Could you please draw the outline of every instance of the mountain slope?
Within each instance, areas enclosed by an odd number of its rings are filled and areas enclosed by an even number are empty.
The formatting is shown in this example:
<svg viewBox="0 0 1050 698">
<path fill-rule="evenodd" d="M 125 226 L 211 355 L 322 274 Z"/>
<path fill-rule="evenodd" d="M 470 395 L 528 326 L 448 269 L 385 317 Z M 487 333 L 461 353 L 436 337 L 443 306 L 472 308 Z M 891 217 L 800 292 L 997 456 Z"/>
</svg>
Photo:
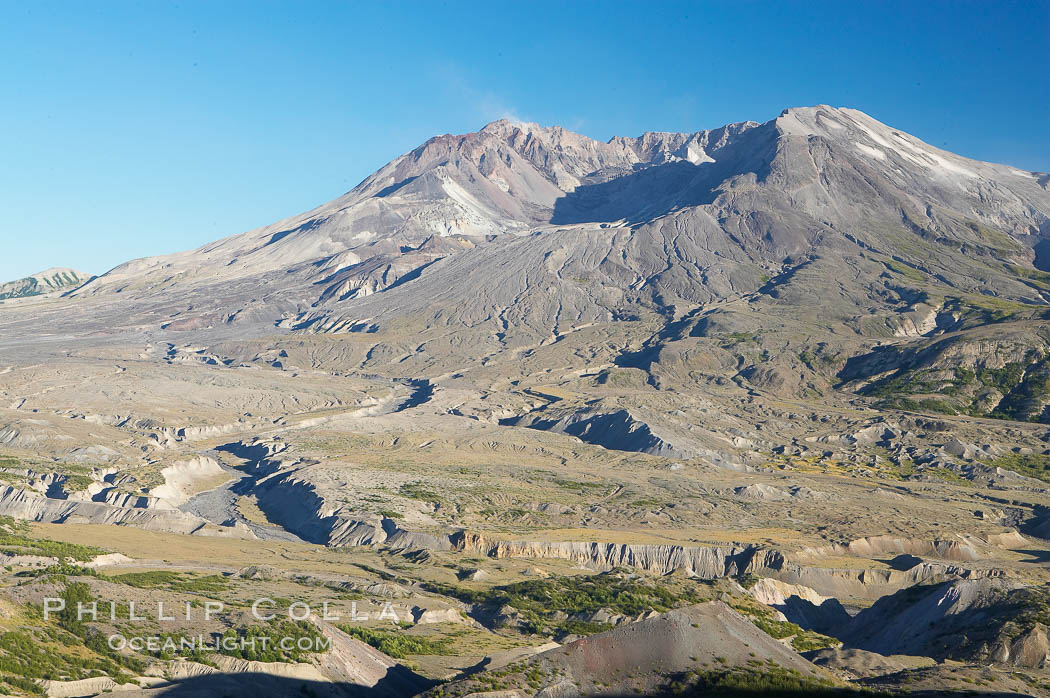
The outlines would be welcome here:
<svg viewBox="0 0 1050 698">
<path fill-rule="evenodd" d="M 437 136 L 385 166 L 342 197 L 309 212 L 248 233 L 233 236 L 188 252 L 130 262 L 114 269 L 82 292 L 89 294 L 131 286 L 151 288 L 171 280 L 213 282 L 290 267 L 303 262 L 317 262 L 325 270 L 352 266 L 377 255 L 395 255 L 440 236 L 480 237 L 524 230 L 551 220 L 556 202 L 592 171 L 620 172 L 651 159 L 671 158 L 666 145 L 684 139 L 676 134 L 651 134 L 638 139 L 619 139 L 604 144 L 561 129 L 498 121 L 473 134 Z M 674 147 L 698 153 L 695 142 L 710 140 L 705 131 Z"/>
<path fill-rule="evenodd" d="M 91 279 L 91 275 L 68 268 L 59 268 L 55 267 L 24 278 L 0 284 L 0 300 L 41 295 L 47 293 L 67 291 L 77 288 Z"/>
<path fill-rule="evenodd" d="M 845 358 L 894 336 L 914 336 L 958 328 L 996 306 L 1022 311 L 1046 306 L 1038 250 L 1047 236 L 1050 201 L 1046 176 L 969 160 L 935 149 L 854 111 L 819 108 L 790 110 L 767 125 L 746 124 L 696 135 L 660 134 L 610 143 L 649 159 L 626 170 L 616 162 L 590 174 L 555 204 L 550 224 L 533 227 L 531 234 L 506 236 L 430 263 L 413 282 L 366 298 L 320 303 L 288 324 L 293 328 L 327 332 L 366 331 L 391 340 L 408 326 L 428 333 L 428 355 L 413 366 L 441 364 L 442 346 L 451 360 L 464 336 L 482 357 L 556 340 L 576 328 L 594 323 L 641 322 L 626 351 L 606 354 L 608 362 L 647 370 L 654 384 L 697 384 L 698 359 L 722 374 L 729 368 L 757 387 L 796 395 L 841 381 L 834 374 Z M 405 347 L 377 353 L 405 360 Z M 797 357 L 821 353 L 816 369 Z M 747 338 L 727 348 L 721 337 Z"/>
<path fill-rule="evenodd" d="M 1030 667 L 1043 667 L 1050 653 L 1045 624 L 1046 593 L 1043 589 L 1021 587 L 1015 582 L 993 579 L 948 582 L 927 586 L 917 586 L 885 597 L 853 618 L 843 635 L 850 646 L 874 651 L 888 655 L 894 653 L 935 657 L 941 662 L 945 658 L 986 662 L 995 661 Z"/>
</svg>

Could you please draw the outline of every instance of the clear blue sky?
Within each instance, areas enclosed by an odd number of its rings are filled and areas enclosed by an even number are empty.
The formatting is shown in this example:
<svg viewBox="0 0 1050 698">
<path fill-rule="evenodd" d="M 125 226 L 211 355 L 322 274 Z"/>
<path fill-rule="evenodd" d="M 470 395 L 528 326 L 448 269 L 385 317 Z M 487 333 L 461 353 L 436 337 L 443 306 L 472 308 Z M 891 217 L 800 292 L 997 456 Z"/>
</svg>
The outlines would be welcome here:
<svg viewBox="0 0 1050 698">
<path fill-rule="evenodd" d="M 784 107 L 822 103 L 859 108 L 920 138 L 964 155 L 1046 172 L 1050 165 L 1050 2 L 743 2 L 621 2 L 417 3 L 107 0 L 100 2 L 0 1 L 0 281 L 61 264 L 97 274 L 130 258 L 185 249 L 307 210 L 350 189 L 372 171 L 435 134 L 468 132 L 502 116 L 562 125 L 600 139 L 652 130 L 692 131 L 741 120 L 773 119 Z"/>
</svg>

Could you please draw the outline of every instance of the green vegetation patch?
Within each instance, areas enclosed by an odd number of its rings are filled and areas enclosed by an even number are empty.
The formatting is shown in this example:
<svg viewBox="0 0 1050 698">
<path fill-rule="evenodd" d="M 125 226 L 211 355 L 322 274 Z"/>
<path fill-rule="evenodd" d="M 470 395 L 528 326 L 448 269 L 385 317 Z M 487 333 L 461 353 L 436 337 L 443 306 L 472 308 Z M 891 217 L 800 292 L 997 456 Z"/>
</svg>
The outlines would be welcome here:
<svg viewBox="0 0 1050 698">
<path fill-rule="evenodd" d="M 404 483 L 399 487 L 398 494 L 403 497 L 436 503 L 441 501 L 440 497 L 423 483 L 419 481 L 414 482 Z"/>
<path fill-rule="evenodd" d="M 962 297 L 946 297 L 944 310 L 960 315 L 964 320 L 964 326 L 970 326 L 1006 322 L 1030 317 L 1039 309 L 1031 305 L 1010 300 L 982 294 L 968 294 Z"/>
<path fill-rule="evenodd" d="M 449 649 L 450 641 L 446 639 L 436 640 L 405 634 L 404 630 L 384 629 L 376 629 L 347 624 L 337 626 L 349 635 L 375 648 L 394 659 L 402 659 L 410 655 L 442 655 L 451 654 Z"/>
<path fill-rule="evenodd" d="M 745 573 L 736 577 L 737 583 L 746 590 L 752 589 L 761 579 L 759 576 L 752 573 Z"/>
<path fill-rule="evenodd" d="M 60 595 L 67 607 L 57 614 L 55 623 L 36 626 L 27 625 L 16 630 L 0 633 L 0 672 L 5 683 L 23 692 L 42 693 L 34 680 L 75 680 L 106 674 L 118 682 L 131 681 L 128 672 L 139 674 L 145 669 L 143 663 L 134 657 L 123 656 L 109 648 L 104 635 L 76 618 L 76 606 L 78 602 L 87 604 L 94 600 L 87 585 L 81 582 L 72 582 L 65 585 Z"/>
<path fill-rule="evenodd" d="M 1041 421 L 1042 409 L 1035 409 L 1050 397 L 1050 359 L 1044 359 L 1028 366 L 1016 369 L 1016 376 L 1012 373 L 1005 379 L 1014 381 L 1009 391 L 1004 391 L 1004 398 L 989 416 L 1000 418 L 1027 421 Z"/>
<path fill-rule="evenodd" d="M 209 666 L 216 666 L 208 651 L 199 645 L 198 638 L 188 637 L 180 633 L 165 633 L 156 633 L 157 643 L 157 649 L 147 649 L 146 653 L 156 658 L 168 661 L 178 657 Z"/>
<path fill-rule="evenodd" d="M 914 370 L 902 370 L 893 375 L 870 384 L 861 390 L 861 394 L 875 397 L 896 398 L 903 395 L 914 394 L 936 394 L 940 393 L 950 395 L 957 393 L 963 387 L 972 386 L 973 380 L 966 375 L 935 368 L 925 368 Z"/>
<path fill-rule="evenodd" d="M 724 671 L 706 671 L 698 670 L 685 675 L 672 684 L 671 693 L 685 696 L 705 696 L 764 697 L 772 695 L 782 698 L 805 698 L 836 695 L 861 696 L 883 695 L 860 689 L 838 687 L 829 679 L 820 679 L 804 675 L 796 669 L 786 669 L 775 664 L 755 661 L 753 666 L 728 669 Z"/>
<path fill-rule="evenodd" d="M 78 492 L 86 490 L 94 482 L 93 478 L 87 475 L 79 474 L 69 474 L 63 476 L 62 484 L 64 489 L 69 492 Z"/>
<path fill-rule="evenodd" d="M 426 590 L 473 604 L 483 616 L 494 617 L 508 606 L 516 610 L 522 631 L 540 634 L 592 634 L 610 628 L 606 624 L 583 621 L 571 616 L 585 616 L 604 609 L 616 614 L 634 617 L 650 611 L 665 612 L 674 608 L 709 600 L 695 584 L 673 590 L 655 580 L 647 580 L 620 571 L 588 576 L 556 577 L 519 582 L 483 590 L 473 590 L 440 583 L 424 583 Z M 564 619 L 561 614 L 568 614 L 570 618 Z"/>
<path fill-rule="evenodd" d="M 94 569 L 68 563 L 61 563 L 43 568 L 35 568 L 18 571 L 14 576 L 23 578 L 26 577 L 34 578 L 39 577 L 47 577 L 63 579 L 66 577 L 100 577 L 101 575 Z"/>
<path fill-rule="evenodd" d="M 156 649 L 147 652 L 153 656 L 167 661 L 179 657 L 211 666 L 215 666 L 212 655 L 217 654 L 244 659 L 249 661 L 295 663 L 309 661 L 310 655 L 326 651 L 330 648 L 330 641 L 321 634 L 314 625 L 306 621 L 294 621 L 285 619 L 233 629 L 229 628 L 221 634 L 215 634 L 202 645 L 198 637 L 188 637 L 179 633 L 164 633 L 156 635 Z"/>
<path fill-rule="evenodd" d="M 898 260 L 891 259 L 889 260 L 883 260 L 883 264 L 890 270 L 898 275 L 913 281 L 920 282 L 926 281 L 926 274 Z"/>
<path fill-rule="evenodd" d="M 109 551 L 97 547 L 28 537 L 29 525 L 24 521 L 18 521 L 10 517 L 2 516 L 0 520 L 0 551 L 17 555 L 35 555 L 56 557 L 62 560 L 70 558 L 76 561 L 88 561 Z"/>
<path fill-rule="evenodd" d="M 471 694 L 510 690 L 519 690 L 527 687 L 530 694 L 535 694 L 545 685 L 565 676 L 560 669 L 552 670 L 535 662 L 516 662 L 505 667 L 472 675 L 462 683 L 455 684 L 451 687 L 443 686 L 438 687 L 428 694 L 434 698 L 462 698 Z"/>
<path fill-rule="evenodd" d="M 1001 614 L 1005 621 L 1003 629 L 1007 636 L 1013 638 L 1031 630 L 1038 624 L 1044 626 L 1050 626 L 1050 589 L 1046 588 L 1029 587 L 1013 591 L 1004 607 L 1004 611 L 1011 606 L 1013 612 Z"/>
<path fill-rule="evenodd" d="M 894 374 L 865 386 L 859 393 L 880 399 L 876 405 L 885 409 L 896 409 L 1025 421 L 1044 421 L 1041 405 L 1050 399 L 1050 358 L 1044 357 L 1042 348 L 1033 348 L 1026 353 L 1023 361 L 1009 362 L 1000 367 L 979 366 L 975 369 L 959 366 L 952 368 L 930 367 L 900 370 Z M 991 397 L 998 401 L 992 409 L 984 402 Z"/>
<path fill-rule="evenodd" d="M 743 343 L 758 342 L 760 335 L 758 332 L 732 332 L 724 334 L 719 337 L 719 345 L 724 348 L 731 348 Z"/>
<path fill-rule="evenodd" d="M 228 580 L 220 575 L 212 575 L 202 576 L 179 572 L 163 570 L 151 571 L 120 574 L 108 577 L 108 581 L 142 589 L 162 589 L 173 592 L 194 593 L 208 596 L 218 594 L 228 590 Z"/>
<path fill-rule="evenodd" d="M 327 650 L 330 644 L 317 629 L 314 625 L 306 621 L 274 620 L 266 624 L 254 625 L 225 631 L 217 644 L 219 653 L 251 661 L 296 663 L 309 661 L 310 655 Z"/>
<path fill-rule="evenodd" d="M 1010 362 L 999 368 L 987 368 L 983 367 L 974 372 L 966 374 L 978 380 L 985 385 L 996 389 L 1003 394 L 1007 394 L 1021 382 L 1025 372 L 1025 365 L 1020 362 Z"/>
<path fill-rule="evenodd" d="M 1009 454 L 984 463 L 991 467 L 997 467 L 1013 471 L 1021 475 L 1050 482 L 1050 455 L 1040 454 Z"/>
<path fill-rule="evenodd" d="M 881 399 L 877 404 L 878 408 L 952 415 L 958 415 L 962 410 L 958 403 L 936 398 L 925 398 L 917 399 L 901 397 Z"/>
<path fill-rule="evenodd" d="M 802 652 L 838 646 L 840 642 L 834 638 L 823 635 L 814 631 L 804 629 L 792 622 L 778 620 L 772 609 L 750 602 L 736 602 L 730 604 L 734 609 L 748 617 L 755 626 L 777 640 L 791 638 L 792 647 L 798 652 Z"/>
<path fill-rule="evenodd" d="M 591 489 L 603 489 L 607 487 L 606 483 L 594 481 L 582 481 L 569 479 L 558 476 L 551 476 L 551 482 L 558 487 L 566 490 L 577 491 Z"/>
<path fill-rule="evenodd" d="M 32 693 L 43 693 L 35 683 L 34 679 L 58 680 L 75 680 L 105 674 L 118 680 L 122 677 L 129 681 L 125 668 L 140 672 L 141 664 L 111 652 L 99 655 L 99 649 L 105 649 L 105 640 L 99 636 L 88 645 L 83 638 L 78 638 L 64 632 L 37 628 L 27 628 L 18 630 L 0 633 L 0 673 L 6 683 Z"/>
</svg>

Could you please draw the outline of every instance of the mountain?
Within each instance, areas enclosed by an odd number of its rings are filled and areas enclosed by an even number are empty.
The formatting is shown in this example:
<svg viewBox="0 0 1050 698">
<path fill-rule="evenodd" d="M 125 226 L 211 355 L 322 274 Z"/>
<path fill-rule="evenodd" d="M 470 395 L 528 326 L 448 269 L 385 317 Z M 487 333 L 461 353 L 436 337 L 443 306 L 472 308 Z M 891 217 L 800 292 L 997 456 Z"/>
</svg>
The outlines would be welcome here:
<svg viewBox="0 0 1050 698">
<path fill-rule="evenodd" d="M 0 283 L 0 300 L 41 295 L 47 293 L 67 291 L 77 288 L 90 280 L 92 276 L 72 269 L 55 267 L 11 282 Z"/>
<path fill-rule="evenodd" d="M 372 333 L 383 349 L 362 361 L 370 368 L 388 370 L 387 355 L 416 372 L 444 370 L 463 361 L 461 346 L 494 360 L 526 347 L 552 342 L 583 327 L 615 327 L 623 346 L 603 353 L 605 363 L 641 370 L 651 386 L 697 386 L 726 371 L 754 387 L 796 397 L 848 381 L 856 391 L 880 392 L 873 379 L 907 383 L 896 404 L 1044 419 L 1044 393 L 999 406 L 1016 384 L 991 395 L 976 378 L 966 399 L 936 401 L 928 395 L 958 370 L 967 376 L 1018 362 L 1022 378 L 1048 354 L 1041 323 L 1050 288 L 1050 175 L 970 160 L 936 148 L 855 110 L 819 106 L 788 110 L 768 123 L 745 122 L 690 134 L 653 133 L 601 142 L 555 127 L 497 121 L 472 134 L 436 137 L 388 164 L 345 195 L 305 214 L 183 253 L 128 262 L 84 285 L 74 296 L 137 299 L 154 310 L 190 305 L 169 321 L 175 328 L 255 321 L 296 331 Z M 936 358 L 922 338 L 987 328 L 991 319 L 997 328 L 994 351 L 960 361 Z M 405 358 L 398 327 L 424 333 L 428 352 Z M 890 349 L 879 345 L 894 337 L 916 338 Z M 915 372 L 937 374 L 927 381 L 908 378 Z"/>
<path fill-rule="evenodd" d="M 182 253 L 127 262 L 74 290 L 70 312 L 55 313 L 51 327 L 74 333 L 177 335 L 215 342 L 274 338 L 268 350 L 321 370 L 376 374 L 398 380 L 450 380 L 475 395 L 455 408 L 463 414 L 572 435 L 617 449 L 707 458 L 727 466 L 753 458 L 744 447 L 774 448 L 806 438 L 848 441 L 843 435 L 806 436 L 793 421 L 776 419 L 760 438 L 751 427 L 775 416 L 774 401 L 1050 422 L 1050 175 L 967 159 L 931 146 L 856 110 L 822 106 L 788 109 L 769 123 L 744 122 L 693 133 L 652 133 L 600 142 L 558 127 L 497 121 L 472 134 L 437 136 L 380 169 L 342 197 L 298 216 Z M 361 336 L 361 340 L 337 342 L 322 356 L 297 357 L 289 339 L 308 335 Z M 550 385 L 560 386 L 557 400 L 525 397 Z M 243 350 L 225 344 L 228 362 L 242 361 Z M 911 457 L 936 457 L 912 442 Z"/>
<path fill-rule="evenodd" d="M 967 258 L 978 256 L 1032 270 L 1050 265 L 1050 253 L 1040 245 L 1050 230 L 1046 215 L 1050 176 L 965 159 L 936 149 L 854 110 L 818 107 L 790 110 L 767 124 L 748 122 L 690 134 L 654 133 L 602 143 L 561 129 L 498 121 L 473 134 L 437 137 L 390 163 L 340 198 L 304 214 L 184 253 L 129 262 L 103 275 L 77 293 L 85 296 L 126 287 L 153 289 L 189 284 L 213 285 L 282 270 L 317 283 L 309 303 L 340 309 L 341 304 L 388 288 L 406 274 L 446 258 L 425 276 L 439 275 L 458 251 L 471 249 L 467 262 L 488 265 L 488 255 L 530 255 L 529 265 L 558 249 L 566 262 L 546 262 L 558 271 L 595 273 L 596 290 L 574 294 L 593 314 L 639 304 L 665 314 L 676 303 L 695 304 L 757 291 L 765 278 L 822 254 L 909 255 L 901 264 L 935 264 L 922 253 L 947 248 Z M 997 268 L 999 280 L 970 280 L 951 264 L 928 270 L 965 289 L 1039 302 L 1042 296 L 1023 275 Z M 500 270 L 487 271 L 493 286 L 506 287 Z M 503 237 L 493 252 L 485 248 L 492 237 Z"/>
</svg>

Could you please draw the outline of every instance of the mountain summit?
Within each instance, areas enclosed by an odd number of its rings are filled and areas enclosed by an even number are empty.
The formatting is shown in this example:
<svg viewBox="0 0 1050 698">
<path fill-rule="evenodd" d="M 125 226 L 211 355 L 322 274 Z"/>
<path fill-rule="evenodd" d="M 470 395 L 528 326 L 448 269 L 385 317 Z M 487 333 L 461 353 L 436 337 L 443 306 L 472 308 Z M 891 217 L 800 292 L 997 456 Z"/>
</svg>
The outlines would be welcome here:
<svg viewBox="0 0 1050 698">
<path fill-rule="evenodd" d="M 100 277 L 79 293 L 90 294 L 131 284 L 145 288 L 174 279 L 212 284 L 310 263 L 323 274 L 343 272 L 356 265 L 382 266 L 388 283 L 454 249 L 473 246 L 491 236 L 589 224 L 642 225 L 688 210 L 691 224 L 708 228 L 698 246 L 711 254 L 715 238 L 735 249 L 728 259 L 759 256 L 759 265 L 775 264 L 808 248 L 818 230 L 858 226 L 858 236 L 878 219 L 897 226 L 906 218 L 919 226 L 952 228 L 970 221 L 1034 240 L 1047 231 L 1047 176 L 974 161 L 935 148 L 854 110 L 820 106 L 788 110 L 765 125 L 749 121 L 694 133 L 650 133 L 603 143 L 561 128 L 497 121 L 472 134 L 438 136 L 391 162 L 343 196 L 307 213 L 184 253 L 129 262 Z M 380 291 L 383 281 L 365 286 Z M 973 237 L 955 230 L 949 236 Z"/>
</svg>

